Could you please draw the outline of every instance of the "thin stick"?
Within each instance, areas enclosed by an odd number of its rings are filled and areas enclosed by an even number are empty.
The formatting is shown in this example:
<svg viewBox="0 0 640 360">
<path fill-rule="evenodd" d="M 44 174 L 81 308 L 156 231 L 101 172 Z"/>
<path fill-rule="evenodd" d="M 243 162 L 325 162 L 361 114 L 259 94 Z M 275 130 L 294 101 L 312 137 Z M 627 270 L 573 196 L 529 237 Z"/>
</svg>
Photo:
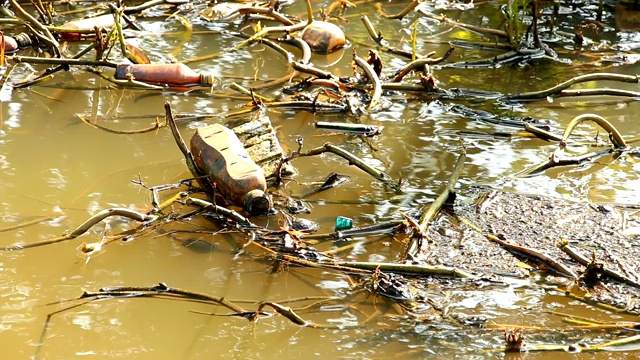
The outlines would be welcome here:
<svg viewBox="0 0 640 360">
<path fill-rule="evenodd" d="M 409 51 L 389 47 L 381 32 L 376 30 L 374 26 L 367 16 L 363 15 L 361 19 L 367 31 L 372 39 L 385 51 L 394 54 L 402 56 L 406 58 L 411 59 L 413 54 Z"/>
<path fill-rule="evenodd" d="M 390 221 L 360 228 L 349 229 L 330 233 L 305 235 L 305 239 L 343 239 L 351 237 L 371 235 L 400 232 L 405 225 L 403 220 L 392 220 Z M 332 250 L 325 252 L 328 253 L 332 251 Z"/>
<path fill-rule="evenodd" d="M 636 335 L 634 336 L 627 337 L 620 339 L 618 339 L 596 345 L 592 345 L 580 348 L 581 351 L 601 351 L 606 350 L 606 348 L 621 346 L 632 344 L 640 341 L 640 335 Z"/>
<path fill-rule="evenodd" d="M 488 239 L 496 243 L 501 245 L 511 251 L 517 252 L 527 256 L 543 264 L 547 267 L 554 270 L 559 274 L 571 279 L 575 279 L 579 276 L 575 272 L 558 260 L 533 248 L 517 245 L 501 239 L 494 235 L 490 234 L 485 234 L 482 229 L 467 219 L 457 214 L 456 218 L 474 230 L 483 235 Z"/>
<path fill-rule="evenodd" d="M 388 15 L 383 13 L 382 16 L 389 19 L 401 19 L 405 16 L 410 12 L 414 10 L 417 6 L 418 6 L 423 2 L 420 0 L 413 0 L 408 6 L 399 13 L 397 14 L 392 15 Z"/>
<path fill-rule="evenodd" d="M 466 159 L 466 153 L 464 150 L 458 158 L 448 182 L 442 193 L 431 203 L 429 207 L 423 207 L 420 220 L 416 227 L 414 227 L 415 231 L 412 235 L 405 254 L 405 259 L 409 256 L 415 257 L 418 251 L 422 251 L 425 249 L 422 249 L 426 235 L 427 226 L 432 220 L 455 190 L 455 186 L 462 170 Z"/>
<path fill-rule="evenodd" d="M 445 16 L 438 16 L 431 14 L 424 10 L 420 8 L 416 11 L 426 17 L 443 22 L 443 23 L 448 24 L 462 28 L 480 33 L 480 34 L 496 36 L 505 39 L 510 39 L 507 33 L 503 31 L 493 29 L 485 28 L 458 22 L 449 19 Z"/>
<path fill-rule="evenodd" d="M 105 66 L 114 68 L 117 67 L 117 64 L 109 61 L 97 60 L 74 59 L 72 58 L 45 58 L 41 57 L 19 56 L 11 56 L 6 58 L 14 61 L 18 63 L 24 62 L 29 63 L 43 64 L 66 65 L 72 65 Z"/>
<path fill-rule="evenodd" d="M 461 278 L 472 279 L 477 277 L 469 272 L 452 267 L 442 266 L 431 266 L 406 264 L 386 263 L 364 262 L 340 262 L 336 262 L 337 265 L 352 268 L 369 270 L 373 271 L 377 270 L 397 273 L 401 273 L 409 275 L 423 275 L 446 276 L 457 278 Z"/>
<path fill-rule="evenodd" d="M 63 64 L 62 64 L 55 67 L 47 69 L 40 75 L 35 78 L 36 79 L 29 80 L 13 85 L 14 88 L 22 88 L 30 86 L 46 78 L 52 78 L 52 74 L 65 69 L 67 67 Z M 88 46 L 78 53 L 71 58 L 73 59 L 78 59 L 83 56 L 96 47 L 96 43 L 94 42 Z"/>
<path fill-rule="evenodd" d="M 321 78 L 330 79 L 338 82 L 341 80 L 336 76 L 328 71 L 317 68 L 312 65 L 303 63 L 298 61 L 291 63 L 292 67 L 296 70 L 303 73 L 307 73 L 315 76 Z"/>
<path fill-rule="evenodd" d="M 527 100 L 544 99 L 550 96 L 560 93 L 561 91 L 579 83 L 591 81 L 616 81 L 628 83 L 640 83 L 640 76 L 636 76 L 610 73 L 595 73 L 593 74 L 589 74 L 577 76 L 553 87 L 540 91 L 516 94 L 505 96 L 504 99 L 509 100 Z"/>
<path fill-rule="evenodd" d="M 40 31 L 40 32 L 34 30 L 34 34 L 41 40 L 51 48 L 56 56 L 60 56 L 59 44 L 53 36 L 47 27 L 43 26 L 40 22 L 23 9 L 17 0 L 9 0 L 12 8 L 21 16 L 34 28 Z M 41 31 L 44 35 L 39 34 Z"/>
<path fill-rule="evenodd" d="M 256 321 L 262 313 L 262 309 L 267 306 L 271 307 L 273 309 L 279 314 L 283 316 L 289 320 L 293 323 L 297 325 L 306 327 L 322 329 L 338 329 L 359 327 L 364 324 L 351 324 L 347 325 L 341 324 L 342 325 L 334 324 L 320 324 L 310 321 L 306 320 L 296 313 L 293 309 L 274 302 L 265 301 L 260 303 L 257 309 L 253 315 L 250 320 L 252 321 Z"/>
<path fill-rule="evenodd" d="M 575 261 L 582 265 L 586 267 L 590 265 L 592 260 L 590 260 L 576 249 L 574 247 L 570 246 L 568 241 L 564 240 L 557 244 L 559 248 Z M 618 281 L 635 287 L 640 288 L 640 282 L 632 279 L 612 269 L 605 264 L 603 270 L 606 275 L 611 278 Z"/>
<path fill-rule="evenodd" d="M 540 128 L 529 123 L 525 122 L 524 125 L 524 129 L 542 139 L 550 141 L 551 140 L 558 141 L 562 141 L 562 137 Z"/>
<path fill-rule="evenodd" d="M 640 98 L 640 92 L 620 89 L 595 88 L 593 89 L 587 89 L 565 90 L 560 91 L 557 95 L 557 97 L 565 97 L 588 96 L 616 96 L 625 97 Z"/>
<path fill-rule="evenodd" d="M 253 228 L 258 228 L 258 226 L 254 224 L 248 219 L 237 212 L 212 203 L 201 199 L 188 197 L 186 200 L 186 204 L 188 205 L 200 207 L 204 209 L 210 209 L 217 214 L 222 215 L 246 227 Z"/>
<path fill-rule="evenodd" d="M 397 190 L 398 185 L 390 176 L 383 172 L 372 167 L 356 156 L 345 150 L 329 143 L 326 143 L 325 145 L 305 152 L 300 154 L 300 156 L 309 156 L 318 155 L 322 153 L 329 152 L 333 153 L 349 161 L 349 165 L 354 165 L 366 172 L 385 184 Z"/>
<path fill-rule="evenodd" d="M 169 102 L 165 102 L 165 113 L 166 121 L 172 133 L 178 147 L 183 154 L 187 165 L 192 174 L 204 188 L 205 191 L 209 194 L 214 194 L 214 188 L 208 176 L 197 166 L 193 155 L 188 148 L 178 129 L 173 116 L 171 106 Z"/>
<path fill-rule="evenodd" d="M 400 82 L 408 74 L 412 71 L 419 69 L 424 69 L 425 66 L 430 65 L 437 64 L 447 59 L 455 49 L 452 46 L 444 55 L 438 58 L 423 58 L 413 61 L 400 70 L 396 76 L 390 81 L 395 82 Z"/>
<path fill-rule="evenodd" d="M 40 217 L 33 220 L 24 222 L 17 224 L 1 228 L 0 227 L 0 232 L 4 232 L 22 228 L 26 227 L 46 221 L 51 220 L 57 218 L 54 216 L 46 216 L 44 217 Z"/>
<path fill-rule="evenodd" d="M 524 330 L 531 331 L 556 332 L 590 330 L 594 331 L 605 330 L 614 330 L 633 329 L 637 328 L 640 323 L 634 322 L 622 322 L 618 323 L 611 323 L 599 324 L 581 325 L 567 326 L 559 328 L 553 328 L 541 326 L 527 326 L 511 324 L 494 324 L 496 323 L 485 324 L 484 328 L 491 329 L 501 329 L 499 330 L 507 329 L 520 328 Z"/>
<path fill-rule="evenodd" d="M 371 95 L 371 99 L 369 104 L 367 110 L 371 111 L 377 106 L 380 100 L 382 93 L 382 87 L 381 82 L 378 76 L 374 70 L 368 62 L 362 58 L 358 56 L 354 53 L 353 58 L 355 63 L 359 67 L 364 71 L 366 75 L 373 85 L 373 91 Z"/>
<path fill-rule="evenodd" d="M 103 288 L 96 292 L 85 292 L 77 299 L 97 298 L 114 297 L 112 298 L 130 297 L 134 298 L 139 297 L 175 295 L 186 298 L 196 300 L 203 300 L 215 303 L 225 307 L 234 312 L 245 312 L 243 308 L 222 297 L 213 296 L 208 294 L 170 287 L 162 283 L 153 287 L 121 287 Z"/>
<path fill-rule="evenodd" d="M 71 232 L 62 236 L 32 243 L 5 247 L 0 247 L 0 251 L 11 251 L 37 247 L 57 243 L 74 239 L 87 231 L 92 227 L 106 218 L 113 216 L 120 216 L 144 223 L 148 223 L 157 219 L 157 216 L 138 212 L 127 208 L 112 208 L 103 210 L 95 214 Z"/>
</svg>

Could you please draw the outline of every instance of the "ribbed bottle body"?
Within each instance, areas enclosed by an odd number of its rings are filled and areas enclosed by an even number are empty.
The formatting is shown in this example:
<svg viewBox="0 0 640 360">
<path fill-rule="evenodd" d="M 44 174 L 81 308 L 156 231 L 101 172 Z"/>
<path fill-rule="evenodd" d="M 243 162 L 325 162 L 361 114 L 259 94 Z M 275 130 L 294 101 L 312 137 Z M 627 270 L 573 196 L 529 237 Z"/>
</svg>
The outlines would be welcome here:
<svg viewBox="0 0 640 360">
<path fill-rule="evenodd" d="M 197 166 L 207 174 L 222 196 L 234 204 L 242 206 L 251 213 L 265 213 L 269 208 L 269 201 L 265 194 L 267 187 L 265 176 L 261 168 L 252 160 L 241 142 L 233 131 L 219 124 L 199 128 L 191 139 L 190 147 Z"/>
</svg>

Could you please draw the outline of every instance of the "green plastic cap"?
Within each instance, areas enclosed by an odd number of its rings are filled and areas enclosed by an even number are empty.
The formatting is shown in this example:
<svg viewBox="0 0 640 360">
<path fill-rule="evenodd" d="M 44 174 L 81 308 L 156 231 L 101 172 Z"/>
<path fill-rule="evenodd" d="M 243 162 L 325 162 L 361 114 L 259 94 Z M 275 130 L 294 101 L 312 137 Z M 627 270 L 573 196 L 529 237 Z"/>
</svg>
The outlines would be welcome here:
<svg viewBox="0 0 640 360">
<path fill-rule="evenodd" d="M 340 216 L 338 216 L 337 218 L 336 216 L 335 229 L 337 231 L 344 230 L 352 228 L 353 224 L 353 222 L 351 218 L 344 217 Z"/>
</svg>

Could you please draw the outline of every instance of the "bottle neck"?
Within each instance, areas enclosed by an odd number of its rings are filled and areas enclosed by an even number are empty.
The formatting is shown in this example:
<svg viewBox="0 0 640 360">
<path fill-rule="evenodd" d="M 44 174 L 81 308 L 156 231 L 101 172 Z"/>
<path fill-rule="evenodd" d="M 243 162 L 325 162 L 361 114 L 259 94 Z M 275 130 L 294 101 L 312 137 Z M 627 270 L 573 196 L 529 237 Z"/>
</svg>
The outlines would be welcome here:
<svg viewBox="0 0 640 360">
<path fill-rule="evenodd" d="M 209 73 L 201 73 L 200 76 L 200 84 L 202 85 L 213 86 L 216 82 L 216 81 L 213 75 Z"/>
<path fill-rule="evenodd" d="M 20 33 L 14 37 L 17 43 L 19 48 L 24 48 L 29 47 L 33 45 L 33 41 L 30 35 L 26 33 Z"/>
<path fill-rule="evenodd" d="M 269 198 L 263 191 L 258 189 L 254 189 L 247 194 L 244 199 L 244 207 L 247 211 L 253 215 L 263 214 L 268 212 L 271 207 L 271 202 Z"/>
</svg>

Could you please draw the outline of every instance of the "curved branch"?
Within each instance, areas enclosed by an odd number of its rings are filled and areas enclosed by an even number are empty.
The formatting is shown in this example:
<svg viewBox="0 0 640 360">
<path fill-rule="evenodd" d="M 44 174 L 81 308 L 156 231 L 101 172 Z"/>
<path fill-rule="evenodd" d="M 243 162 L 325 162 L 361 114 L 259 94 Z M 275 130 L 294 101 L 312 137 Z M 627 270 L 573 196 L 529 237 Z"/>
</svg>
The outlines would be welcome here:
<svg viewBox="0 0 640 360">
<path fill-rule="evenodd" d="M 364 71 L 366 75 L 373 85 L 373 91 L 371 95 L 371 99 L 369 105 L 367 109 L 370 111 L 375 108 L 378 104 L 382 93 L 382 84 L 378 76 L 374 70 L 368 62 L 354 53 L 354 61 L 358 67 L 360 67 Z"/>
<path fill-rule="evenodd" d="M 8 251 L 19 250 L 47 245 L 74 239 L 88 231 L 92 227 L 106 218 L 113 216 L 121 216 L 140 222 L 146 223 L 151 222 L 157 219 L 157 216 L 138 212 L 137 211 L 125 208 L 112 208 L 103 210 L 92 216 L 73 231 L 62 236 L 28 244 L 5 247 L 1 247 L 0 251 Z"/>
<path fill-rule="evenodd" d="M 611 123 L 601 116 L 593 114 L 583 114 L 576 117 L 567 125 L 557 149 L 553 153 L 551 157 L 551 163 L 555 164 L 559 162 L 567 145 L 567 140 L 577 125 L 587 120 L 593 121 L 609 133 L 611 141 L 616 149 L 623 149 L 627 147 L 627 143 L 626 142 L 620 133 Z"/>
<path fill-rule="evenodd" d="M 366 172 L 385 184 L 395 189 L 398 189 L 398 185 L 390 176 L 383 172 L 372 167 L 356 156 L 345 150 L 326 142 L 324 146 L 313 149 L 300 154 L 300 156 L 309 156 L 318 155 L 322 153 L 329 152 L 333 153 L 349 161 L 349 165 L 354 165 Z"/>
<path fill-rule="evenodd" d="M 438 58 L 424 58 L 413 61 L 400 70 L 400 71 L 392 80 L 392 82 L 400 82 L 406 75 L 412 71 L 419 69 L 423 69 L 425 65 L 430 65 L 437 64 L 447 59 L 451 54 L 455 48 L 451 47 L 444 55 Z"/>
<path fill-rule="evenodd" d="M 509 100 L 528 100 L 543 99 L 549 96 L 553 96 L 574 85 L 579 83 L 591 81 L 617 81 L 629 83 L 640 83 L 640 78 L 636 75 L 628 75 L 609 73 L 595 73 L 593 74 L 588 74 L 575 77 L 553 87 L 540 91 L 516 94 L 505 96 L 504 99 Z"/>
</svg>

